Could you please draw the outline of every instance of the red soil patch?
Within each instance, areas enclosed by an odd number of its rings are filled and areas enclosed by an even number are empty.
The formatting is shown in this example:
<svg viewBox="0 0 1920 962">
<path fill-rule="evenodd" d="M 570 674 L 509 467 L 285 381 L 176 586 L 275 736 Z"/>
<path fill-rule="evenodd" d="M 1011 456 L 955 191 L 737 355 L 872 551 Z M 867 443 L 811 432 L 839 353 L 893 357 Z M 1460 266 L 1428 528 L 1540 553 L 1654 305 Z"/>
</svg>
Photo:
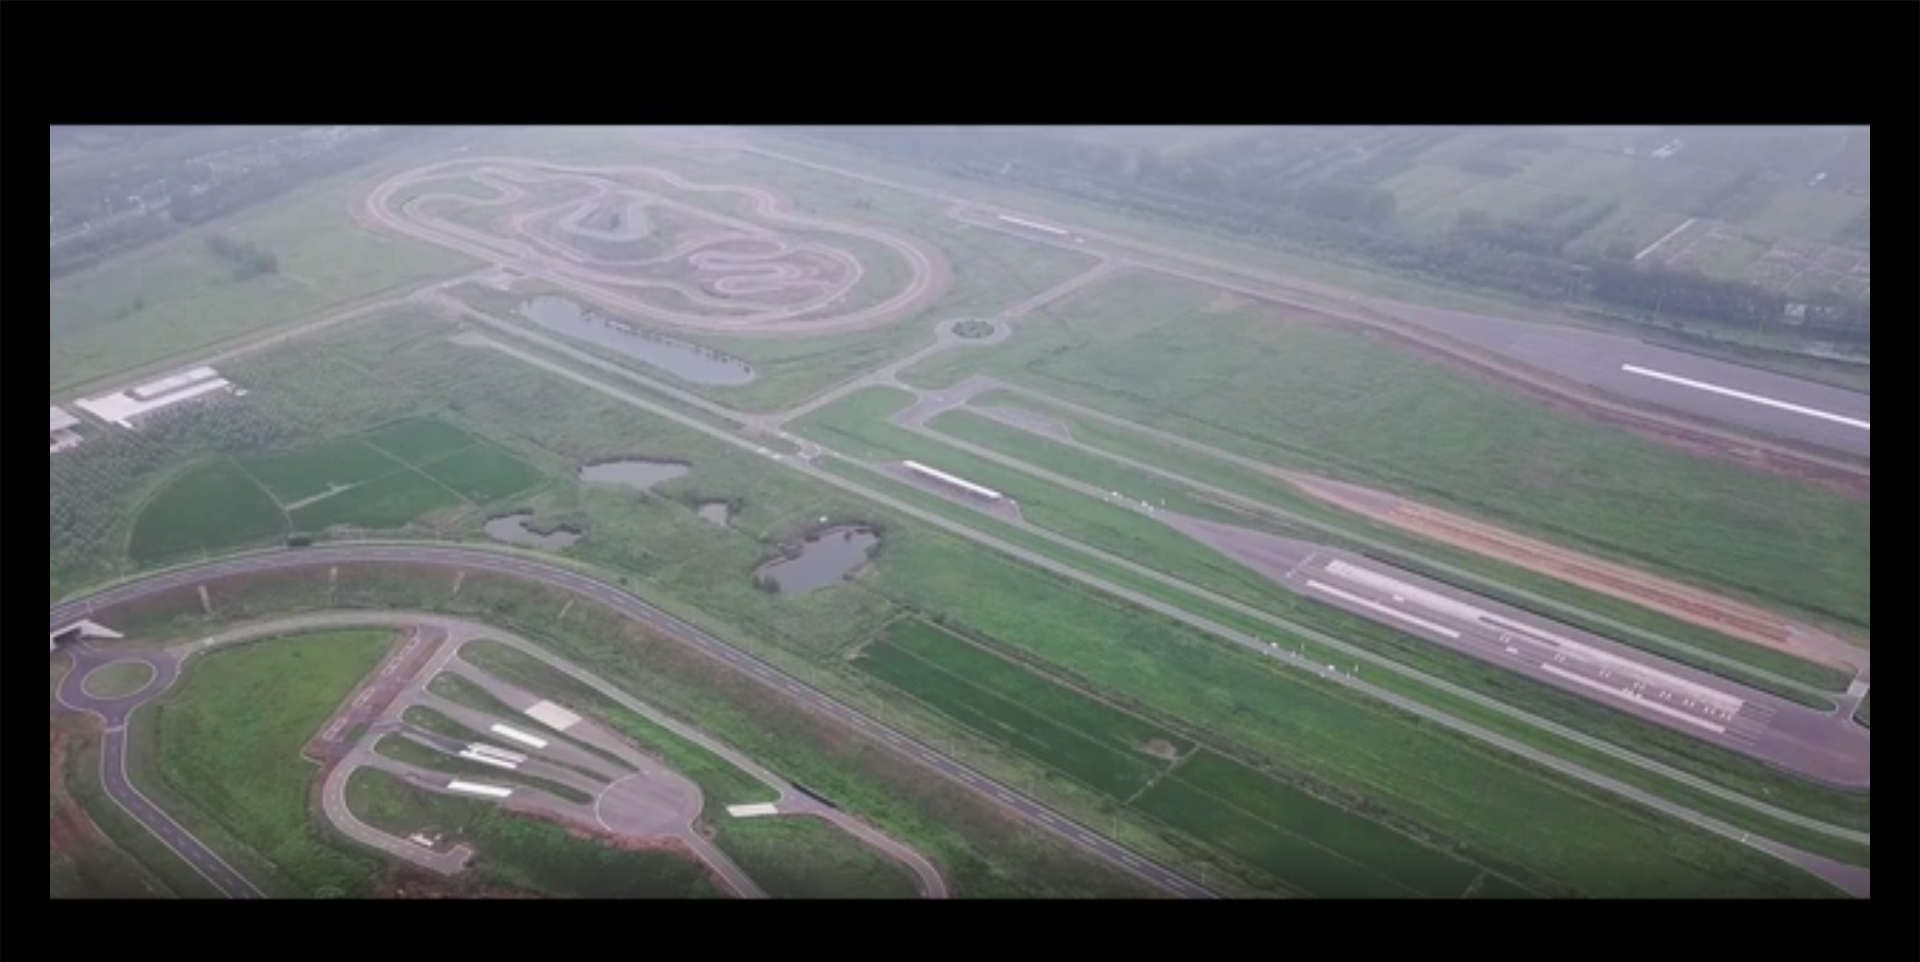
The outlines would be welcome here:
<svg viewBox="0 0 1920 962">
<path fill-rule="evenodd" d="M 64 856 L 79 864 L 85 864 L 93 852 L 111 844 L 68 791 L 64 775 L 70 752 L 99 739 L 99 722 L 90 716 L 69 716 L 50 718 L 50 853 Z"/>
</svg>

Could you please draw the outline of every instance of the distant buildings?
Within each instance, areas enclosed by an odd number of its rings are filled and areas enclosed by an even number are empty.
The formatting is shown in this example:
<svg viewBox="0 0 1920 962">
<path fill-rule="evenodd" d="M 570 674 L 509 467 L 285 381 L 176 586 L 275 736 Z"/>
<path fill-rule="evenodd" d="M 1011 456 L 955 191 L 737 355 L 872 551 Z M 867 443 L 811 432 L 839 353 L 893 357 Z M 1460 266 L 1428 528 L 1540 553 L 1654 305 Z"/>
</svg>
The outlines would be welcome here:
<svg viewBox="0 0 1920 962">
<path fill-rule="evenodd" d="M 134 430 L 144 421 L 157 413 L 195 399 L 208 398 L 219 393 L 237 393 L 233 385 L 212 368 L 203 366 L 121 392 L 76 402 L 79 407 L 105 421 Z"/>
<path fill-rule="evenodd" d="M 71 429 L 80 424 L 78 419 L 58 406 L 50 406 L 50 453 L 62 451 L 76 446 L 81 443 L 82 437 Z"/>
</svg>

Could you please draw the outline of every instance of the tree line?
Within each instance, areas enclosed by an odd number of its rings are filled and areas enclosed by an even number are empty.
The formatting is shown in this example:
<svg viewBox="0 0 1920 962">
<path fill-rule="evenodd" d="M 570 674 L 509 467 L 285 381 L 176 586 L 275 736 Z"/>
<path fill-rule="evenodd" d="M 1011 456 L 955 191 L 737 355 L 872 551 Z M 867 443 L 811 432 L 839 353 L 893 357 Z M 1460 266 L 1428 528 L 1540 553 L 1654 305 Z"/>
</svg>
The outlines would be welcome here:
<svg viewBox="0 0 1920 962">
<path fill-rule="evenodd" d="M 1126 212 L 1312 253 L 1324 259 L 1555 302 L 1590 304 L 1638 316 L 1749 327 L 1794 323 L 1825 338 L 1870 344 L 1870 302 L 1830 293 L 1806 298 L 1805 318 L 1788 318 L 1788 298 L 1758 285 L 1633 263 L 1631 245 L 1621 241 L 1598 251 L 1575 250 L 1572 242 L 1610 217 L 1618 205 L 1573 198 L 1520 217 L 1496 218 L 1483 211 L 1465 211 L 1450 231 L 1416 234 L 1399 221 L 1393 192 L 1377 186 L 1451 131 L 1412 129 L 1375 134 L 1292 132 L 1251 137 L 1210 153 L 1191 155 L 1054 138 L 1023 128 L 782 128 L 781 133 L 886 155 L 970 180 L 1020 184 Z M 1753 200 L 1758 173 L 1734 178 L 1693 205 L 1700 216 L 1716 216 Z M 1516 132 L 1496 145 L 1509 149 L 1549 149 L 1559 138 L 1539 132 Z M 1367 150 L 1351 150 L 1356 135 Z M 1854 230 L 1865 235 L 1865 215 Z"/>
<path fill-rule="evenodd" d="M 216 235 L 208 239 L 207 247 L 214 256 L 229 265 L 234 281 L 243 281 L 256 277 L 276 273 L 278 269 L 277 255 L 249 242 L 242 241 L 222 235 Z"/>
</svg>

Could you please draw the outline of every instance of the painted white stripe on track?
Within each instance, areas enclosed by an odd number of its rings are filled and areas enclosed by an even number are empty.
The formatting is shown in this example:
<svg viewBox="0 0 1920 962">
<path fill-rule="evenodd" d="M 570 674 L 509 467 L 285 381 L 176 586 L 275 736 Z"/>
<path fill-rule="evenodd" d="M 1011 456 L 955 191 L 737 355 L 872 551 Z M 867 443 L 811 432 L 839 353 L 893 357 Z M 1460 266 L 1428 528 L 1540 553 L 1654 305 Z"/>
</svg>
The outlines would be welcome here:
<svg viewBox="0 0 1920 962">
<path fill-rule="evenodd" d="M 1870 431 L 1870 422 L 1814 408 L 1808 407 L 1652 370 L 1631 365 L 1623 364 L 1621 370 L 1626 373 L 1663 381 L 1698 390 L 1821 419 Z"/>
</svg>

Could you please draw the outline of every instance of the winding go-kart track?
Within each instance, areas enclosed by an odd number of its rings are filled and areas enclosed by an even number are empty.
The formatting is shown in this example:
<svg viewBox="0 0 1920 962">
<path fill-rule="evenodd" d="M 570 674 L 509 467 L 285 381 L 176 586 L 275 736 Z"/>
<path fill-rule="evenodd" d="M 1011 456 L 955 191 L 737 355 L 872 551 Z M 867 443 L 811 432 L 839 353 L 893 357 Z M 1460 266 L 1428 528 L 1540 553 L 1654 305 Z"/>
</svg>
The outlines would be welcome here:
<svg viewBox="0 0 1920 962">
<path fill-rule="evenodd" d="M 1183 898 L 1215 898 L 1214 892 L 1159 865 L 938 751 L 873 719 L 765 663 L 615 587 L 568 568 L 516 555 L 478 549 L 401 545 L 282 549 L 157 573 L 49 609 L 50 635 L 95 615 L 110 619 L 113 606 L 233 577 L 316 567 L 363 564 L 435 566 L 507 576 L 562 590 L 603 605 L 752 678 L 776 694 L 832 720 L 992 801 L 1013 816 L 1106 862 Z M 63 683 L 61 697 L 69 707 L 99 715 L 106 722 L 102 780 L 112 799 L 230 898 L 261 898 L 262 892 L 141 794 L 127 776 L 127 720 L 135 709 L 167 691 L 180 672 L 180 653 L 98 655 L 86 645 L 74 648 L 77 664 Z M 450 658 L 465 641 L 480 637 L 503 642 L 541 659 L 631 709 L 654 714 L 614 688 L 506 632 L 456 619 L 410 614 L 373 615 L 349 612 L 292 621 L 310 625 L 365 624 L 424 626 L 459 640 L 435 656 Z M 87 696 L 83 684 L 88 671 L 107 661 L 137 658 L 151 663 L 157 679 L 133 697 L 109 702 Z M 912 867 L 929 897 L 943 897 L 946 889 L 933 868 L 910 850 L 867 828 L 859 837 Z M 329 817 L 353 838 L 374 831 L 357 825 L 332 784 L 327 789 Z M 288 623 L 277 622 L 210 639 L 214 644 L 288 630 Z M 777 787 L 790 785 L 733 752 L 724 756 Z M 357 749 L 346 757 L 370 763 Z M 700 737 L 704 747 L 724 747 Z M 808 810 L 824 818 L 824 806 Z M 695 849 L 712 866 L 715 858 Z"/>
<path fill-rule="evenodd" d="M 694 183 L 673 172 L 649 167 L 574 167 L 512 157 L 477 157 L 431 164 L 398 174 L 377 186 L 366 199 L 365 216 L 380 226 L 582 294 L 598 303 L 664 324 L 700 331 L 753 336 L 806 336 L 861 329 L 901 320 L 926 309 L 944 293 L 950 277 L 944 255 L 924 241 L 868 226 L 793 213 L 785 202 L 762 188 Z M 910 277 L 898 291 L 869 292 L 870 266 L 835 238 L 856 238 L 902 259 Z M 717 212 L 664 194 L 661 189 L 694 194 L 734 195 L 752 202 L 752 220 Z M 449 191 L 456 184 L 491 192 L 485 197 Z M 872 296 L 879 300 L 859 307 L 857 301 Z"/>
</svg>

